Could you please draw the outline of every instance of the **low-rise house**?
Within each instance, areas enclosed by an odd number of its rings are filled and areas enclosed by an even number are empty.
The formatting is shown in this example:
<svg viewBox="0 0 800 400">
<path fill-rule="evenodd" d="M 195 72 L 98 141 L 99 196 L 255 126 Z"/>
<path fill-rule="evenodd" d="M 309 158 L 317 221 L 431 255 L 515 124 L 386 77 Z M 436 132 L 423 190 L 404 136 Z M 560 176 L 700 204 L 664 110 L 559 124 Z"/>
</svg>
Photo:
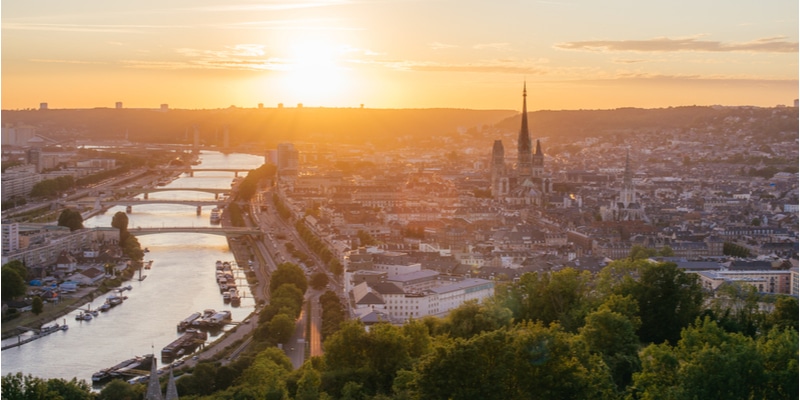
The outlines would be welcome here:
<svg viewBox="0 0 800 400">
<path fill-rule="evenodd" d="M 90 267 L 71 276 L 71 280 L 75 281 L 82 285 L 87 285 L 87 286 L 96 284 L 105 278 L 105 272 L 95 267 Z"/>
</svg>

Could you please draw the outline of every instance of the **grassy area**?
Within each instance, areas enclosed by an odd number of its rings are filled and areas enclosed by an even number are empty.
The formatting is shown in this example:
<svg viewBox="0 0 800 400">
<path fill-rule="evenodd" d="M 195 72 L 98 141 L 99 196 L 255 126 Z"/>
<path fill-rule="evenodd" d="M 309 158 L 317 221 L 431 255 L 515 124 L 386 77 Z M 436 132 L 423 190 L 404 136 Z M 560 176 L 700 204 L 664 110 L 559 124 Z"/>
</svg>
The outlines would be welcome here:
<svg viewBox="0 0 800 400">
<path fill-rule="evenodd" d="M 45 324 L 69 313 L 84 302 L 88 301 L 88 295 L 83 297 L 66 298 L 58 303 L 45 303 L 43 312 L 37 316 L 29 311 L 20 314 L 20 317 L 2 323 L 2 338 L 5 339 L 23 332 L 17 328 L 22 327 L 38 328 Z"/>
</svg>

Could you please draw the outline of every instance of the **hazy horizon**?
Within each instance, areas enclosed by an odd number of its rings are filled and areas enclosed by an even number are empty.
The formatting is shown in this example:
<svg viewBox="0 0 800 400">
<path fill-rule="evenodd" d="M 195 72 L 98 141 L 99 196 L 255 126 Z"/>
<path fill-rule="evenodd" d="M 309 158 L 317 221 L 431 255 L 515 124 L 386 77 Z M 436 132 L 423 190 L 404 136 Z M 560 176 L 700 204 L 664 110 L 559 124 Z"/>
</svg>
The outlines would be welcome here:
<svg viewBox="0 0 800 400">
<path fill-rule="evenodd" d="M 521 110 L 522 82 L 528 82 L 528 111 L 702 106 L 789 106 L 798 96 L 798 3 L 786 0 L 764 3 L 713 1 L 699 3 L 687 1 L 652 3 L 613 1 L 599 3 L 586 1 L 482 2 L 385 0 L 381 1 L 242 1 L 232 4 L 216 0 L 119 3 L 90 0 L 77 4 L 48 0 L 36 2 L 10 1 L 2 3 L 2 110 L 38 108 L 40 102 L 54 109 L 113 108 L 118 101 L 126 108 L 156 108 L 165 103 L 172 109 L 199 109 L 247 108 L 303 105 L 310 108 L 421 109 Z"/>
</svg>

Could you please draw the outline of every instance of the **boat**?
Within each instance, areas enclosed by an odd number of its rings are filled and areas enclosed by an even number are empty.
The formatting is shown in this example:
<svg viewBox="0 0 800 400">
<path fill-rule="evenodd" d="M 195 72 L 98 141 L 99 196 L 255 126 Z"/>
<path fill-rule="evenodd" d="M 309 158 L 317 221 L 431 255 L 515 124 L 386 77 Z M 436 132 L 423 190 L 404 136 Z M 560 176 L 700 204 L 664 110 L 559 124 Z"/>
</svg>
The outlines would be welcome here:
<svg viewBox="0 0 800 400">
<path fill-rule="evenodd" d="M 145 264 L 144 269 L 149 269 L 147 270 L 151 269 L 153 264 L 153 260 L 150 260 Z"/>
<path fill-rule="evenodd" d="M 218 270 L 222 270 L 223 264 L 221 260 L 217 260 L 216 263 L 216 269 Z"/>
<path fill-rule="evenodd" d="M 124 298 L 116 295 L 110 295 L 112 296 L 108 296 L 106 300 L 106 304 L 108 304 L 112 307 L 122 304 Z"/>
<path fill-rule="evenodd" d="M 231 301 L 231 297 L 229 292 L 225 292 L 222 294 L 224 303 L 229 303 Z"/>
<path fill-rule="evenodd" d="M 171 343 L 164 347 L 161 352 L 162 360 L 171 362 L 172 359 L 179 357 L 179 352 L 182 356 L 185 353 L 194 351 L 200 344 L 204 343 L 207 338 L 207 333 L 194 329 L 187 329 L 184 334 Z"/>
<path fill-rule="evenodd" d="M 150 252 L 149 248 L 145 247 L 143 251 L 144 253 L 148 253 Z"/>
<path fill-rule="evenodd" d="M 221 218 L 220 210 L 217 206 L 211 210 L 210 217 L 210 221 L 212 224 L 217 223 L 219 223 Z"/>
<path fill-rule="evenodd" d="M 100 383 L 114 378 L 126 379 L 130 377 L 135 377 L 142 376 L 144 372 L 148 371 L 152 363 L 153 354 L 146 354 L 148 355 L 134 357 L 130 359 L 121 362 L 111 367 L 100 370 L 92 375 L 92 383 Z"/>
<path fill-rule="evenodd" d="M 230 302 L 232 306 L 237 307 L 241 304 L 241 299 L 239 295 L 238 290 L 235 289 L 231 289 L 230 294 Z"/>
<path fill-rule="evenodd" d="M 111 305 L 107 303 L 103 303 L 98 309 L 102 312 L 108 311 L 111 307 Z"/>
<path fill-rule="evenodd" d="M 198 312 L 195 312 L 188 317 L 178 323 L 177 327 L 177 331 L 179 332 L 183 332 L 184 331 L 191 326 L 194 321 L 201 317 L 202 314 Z"/>
<path fill-rule="evenodd" d="M 77 315 L 76 316 L 76 320 L 81 321 L 89 321 L 93 319 L 93 318 L 92 314 L 87 312 L 87 313 L 82 312 Z"/>
</svg>

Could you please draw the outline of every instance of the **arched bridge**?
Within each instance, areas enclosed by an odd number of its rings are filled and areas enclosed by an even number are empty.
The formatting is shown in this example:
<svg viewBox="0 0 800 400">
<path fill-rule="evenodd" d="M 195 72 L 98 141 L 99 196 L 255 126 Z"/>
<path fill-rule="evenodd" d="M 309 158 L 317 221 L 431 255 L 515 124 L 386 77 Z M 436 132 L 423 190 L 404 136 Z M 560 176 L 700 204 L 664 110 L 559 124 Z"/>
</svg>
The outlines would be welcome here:
<svg viewBox="0 0 800 400">
<path fill-rule="evenodd" d="M 215 195 L 215 199 L 219 197 L 220 194 L 224 194 L 230 192 L 230 188 L 179 188 L 120 188 L 112 189 L 110 193 L 119 194 L 124 194 L 143 193 L 145 199 L 148 199 L 150 193 L 175 191 L 189 191 L 210 193 Z"/>
<path fill-rule="evenodd" d="M 148 227 L 138 227 L 134 228 L 129 228 L 128 231 L 131 235 L 137 236 L 164 233 L 199 233 L 226 236 L 241 236 L 248 235 L 257 236 L 261 235 L 261 231 L 254 228 L 232 227 Z"/>
<path fill-rule="evenodd" d="M 194 172 L 233 172 L 235 177 L 238 177 L 240 172 L 249 172 L 251 169 L 237 168 L 198 168 L 176 167 L 170 167 L 166 168 L 160 168 L 156 171 L 169 171 L 186 173 L 190 176 L 194 176 Z"/>
<path fill-rule="evenodd" d="M 194 206 L 200 207 L 205 206 L 220 206 L 226 203 L 224 200 L 188 200 L 166 199 L 157 199 L 139 200 L 135 199 L 119 200 L 98 200 L 92 201 L 82 201 L 70 202 L 69 204 L 88 206 L 91 205 L 96 207 L 104 205 L 117 206 L 122 206 L 131 207 L 135 205 L 160 204 L 172 204 Z"/>
</svg>

